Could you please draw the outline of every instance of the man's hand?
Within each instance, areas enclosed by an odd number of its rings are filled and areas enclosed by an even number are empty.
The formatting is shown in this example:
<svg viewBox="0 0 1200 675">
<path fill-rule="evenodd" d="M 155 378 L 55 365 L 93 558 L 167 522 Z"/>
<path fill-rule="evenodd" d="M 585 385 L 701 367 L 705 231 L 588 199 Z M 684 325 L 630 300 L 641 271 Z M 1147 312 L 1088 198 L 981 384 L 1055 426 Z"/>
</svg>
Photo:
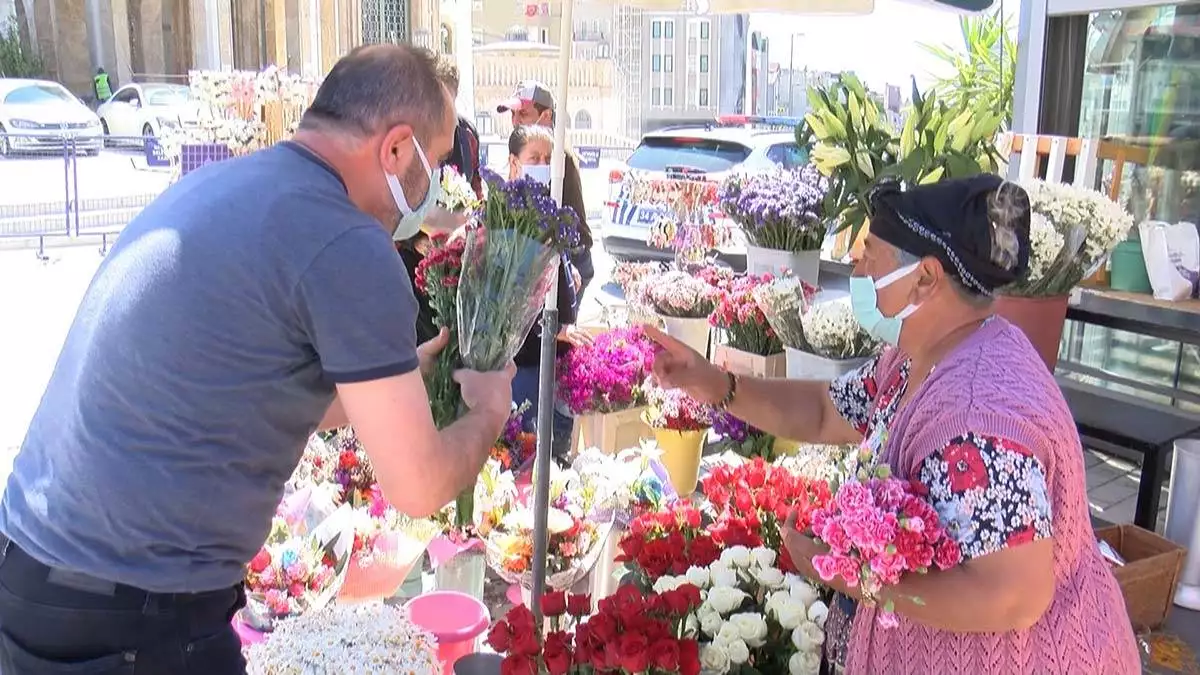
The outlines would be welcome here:
<svg viewBox="0 0 1200 675">
<path fill-rule="evenodd" d="M 419 345 L 416 350 L 418 355 L 420 371 L 423 375 L 427 375 L 431 373 L 435 363 L 437 355 L 448 345 L 449 339 L 449 330 L 443 326 L 434 338 Z"/>
<path fill-rule="evenodd" d="M 575 346 L 584 346 L 592 344 L 594 339 L 591 333 L 574 325 L 565 325 L 561 330 L 557 339 Z"/>
<path fill-rule="evenodd" d="M 653 367 L 653 374 L 663 387 L 681 389 L 694 398 L 706 403 L 715 404 L 725 398 L 729 391 L 729 379 L 725 372 L 711 363 L 695 350 L 653 326 L 645 325 L 644 334 L 656 344 L 656 350 Z"/>
<path fill-rule="evenodd" d="M 425 217 L 424 228 L 428 234 L 450 234 L 467 223 L 469 219 L 469 214 L 452 212 L 439 205 L 435 205 Z"/>
<path fill-rule="evenodd" d="M 453 375 L 454 380 L 459 384 L 463 401 L 470 410 L 499 414 L 506 420 L 512 409 L 512 381 L 516 371 L 515 365 L 510 361 L 503 370 L 491 372 L 482 372 L 464 369 L 457 370 Z"/>
</svg>

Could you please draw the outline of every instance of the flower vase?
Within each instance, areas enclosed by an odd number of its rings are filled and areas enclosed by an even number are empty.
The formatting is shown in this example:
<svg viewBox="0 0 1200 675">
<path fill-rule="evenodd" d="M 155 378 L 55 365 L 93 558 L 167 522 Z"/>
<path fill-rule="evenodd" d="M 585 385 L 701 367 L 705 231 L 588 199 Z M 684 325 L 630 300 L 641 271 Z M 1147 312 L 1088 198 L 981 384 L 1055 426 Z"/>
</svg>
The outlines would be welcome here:
<svg viewBox="0 0 1200 675">
<path fill-rule="evenodd" d="M 801 442 L 777 437 L 773 440 L 772 451 L 775 457 L 781 457 L 794 455 L 800 450 Z"/>
<path fill-rule="evenodd" d="M 654 429 L 655 441 L 661 450 L 660 460 L 666 469 L 672 486 L 679 497 L 687 497 L 694 492 L 698 480 L 701 457 L 708 429 L 681 431 L 666 429 Z"/>
<path fill-rule="evenodd" d="M 454 675 L 500 675 L 503 657 L 497 654 L 487 653 L 474 653 L 459 658 L 453 665 Z"/>
<path fill-rule="evenodd" d="M 755 275 L 770 274 L 777 277 L 789 274 L 813 285 L 817 285 L 820 266 L 820 250 L 794 252 L 747 245 L 747 273 Z"/>
<path fill-rule="evenodd" d="M 793 379 L 825 381 L 831 381 L 859 367 L 867 361 L 869 357 L 845 359 L 829 359 L 813 353 L 789 347 L 785 348 L 786 355 L 787 377 Z"/>
<path fill-rule="evenodd" d="M 681 341 L 702 355 L 707 357 L 710 337 L 710 326 L 708 318 L 690 318 L 660 316 L 667 334 Z"/>
<path fill-rule="evenodd" d="M 435 587 L 440 591 L 457 591 L 477 599 L 482 600 L 484 596 L 484 587 L 486 576 L 486 561 L 483 552 L 476 550 L 465 550 L 455 555 L 438 566 L 435 571 Z"/>
<path fill-rule="evenodd" d="M 1057 363 L 1068 306 L 1069 295 L 1046 297 L 1021 297 L 1000 295 L 996 298 L 993 305 L 994 312 L 1022 330 L 1049 369 L 1053 373 Z"/>
</svg>

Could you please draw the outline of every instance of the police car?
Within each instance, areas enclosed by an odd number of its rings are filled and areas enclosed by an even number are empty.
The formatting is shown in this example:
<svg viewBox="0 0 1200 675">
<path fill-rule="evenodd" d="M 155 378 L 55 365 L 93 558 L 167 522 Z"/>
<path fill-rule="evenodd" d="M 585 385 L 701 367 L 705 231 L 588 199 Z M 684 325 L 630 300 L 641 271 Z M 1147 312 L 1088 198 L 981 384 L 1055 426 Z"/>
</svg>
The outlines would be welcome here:
<svg viewBox="0 0 1200 675">
<path fill-rule="evenodd" d="M 664 128 L 647 133 L 622 167 L 610 172 L 610 199 L 605 205 L 601 220 L 602 245 L 607 253 L 617 260 L 673 260 L 673 250 L 653 247 L 646 242 L 650 227 L 663 213 L 662 205 L 635 203 L 627 198 L 626 177 L 631 171 L 651 179 L 682 175 L 719 182 L 732 173 L 798 168 L 806 163 L 808 152 L 796 143 L 794 130 L 803 118 L 744 116 L 721 116 L 713 121 Z M 738 227 L 732 226 L 732 242 L 717 251 L 717 258 L 737 270 L 744 270 L 746 265 L 745 238 Z M 724 218 L 719 212 L 714 217 Z"/>
</svg>

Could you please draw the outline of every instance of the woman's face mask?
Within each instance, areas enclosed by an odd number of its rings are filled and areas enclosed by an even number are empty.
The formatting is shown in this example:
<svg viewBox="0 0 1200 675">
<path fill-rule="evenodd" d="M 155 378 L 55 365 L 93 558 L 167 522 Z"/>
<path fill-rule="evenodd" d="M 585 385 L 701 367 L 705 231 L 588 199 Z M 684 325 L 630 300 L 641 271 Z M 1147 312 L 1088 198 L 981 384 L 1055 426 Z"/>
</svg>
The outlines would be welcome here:
<svg viewBox="0 0 1200 675">
<path fill-rule="evenodd" d="M 914 272 L 920 263 L 914 263 L 893 271 L 877 280 L 869 276 L 850 276 L 849 286 L 852 309 L 855 317 L 865 332 L 882 341 L 897 346 L 904 320 L 918 310 L 920 305 L 909 304 L 893 317 L 885 317 L 878 306 L 878 291 Z"/>
<path fill-rule="evenodd" d="M 551 178 L 551 166 L 547 164 L 545 165 L 524 165 L 521 169 L 521 174 L 544 185 L 549 185 Z"/>
</svg>

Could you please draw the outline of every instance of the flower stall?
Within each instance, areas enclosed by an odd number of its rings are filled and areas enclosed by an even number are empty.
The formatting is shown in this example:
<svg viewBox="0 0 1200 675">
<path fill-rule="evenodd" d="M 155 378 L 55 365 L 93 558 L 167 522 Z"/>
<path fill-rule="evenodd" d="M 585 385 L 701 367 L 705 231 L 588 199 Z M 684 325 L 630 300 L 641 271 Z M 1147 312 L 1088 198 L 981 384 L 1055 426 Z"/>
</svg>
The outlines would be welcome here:
<svg viewBox="0 0 1200 675">
<path fill-rule="evenodd" d="M 739 226 L 747 239 L 747 269 L 751 274 L 792 275 L 813 284 L 817 284 L 821 252 L 828 224 L 824 210 L 824 204 L 828 190 L 828 181 L 811 164 L 796 170 L 732 175 L 723 182 L 717 197 L 718 205 L 723 214 Z"/>
<path fill-rule="evenodd" d="M 1101 268 L 1115 249 L 1126 237 L 1133 226 L 1133 218 L 1118 204 L 1099 192 L 1070 185 L 1040 181 L 1028 181 L 1022 184 L 1029 194 L 1031 206 L 1029 270 L 1025 278 L 1001 290 L 996 301 L 996 312 L 1023 330 L 1052 371 L 1056 365 L 1070 292 L 1083 280 Z"/>
<path fill-rule="evenodd" d="M 759 277 L 751 275 L 736 278 L 722 288 L 720 298 L 710 319 L 710 324 L 724 334 L 724 342 L 714 345 L 712 362 L 728 370 L 741 374 L 764 377 L 784 377 L 786 373 L 786 361 L 783 344 L 756 301 L 754 294 L 756 289 L 771 282 L 772 278 L 770 274 Z"/>
<path fill-rule="evenodd" d="M 599 333 L 590 344 L 577 345 L 558 359 L 557 370 L 559 399 L 564 401 L 575 417 L 575 429 L 571 448 L 596 448 L 611 454 L 621 449 L 635 446 L 644 438 L 650 438 L 650 431 L 643 420 L 645 401 L 642 387 L 649 374 L 654 354 L 653 345 L 638 326 L 624 328 L 615 328 Z"/>
</svg>

